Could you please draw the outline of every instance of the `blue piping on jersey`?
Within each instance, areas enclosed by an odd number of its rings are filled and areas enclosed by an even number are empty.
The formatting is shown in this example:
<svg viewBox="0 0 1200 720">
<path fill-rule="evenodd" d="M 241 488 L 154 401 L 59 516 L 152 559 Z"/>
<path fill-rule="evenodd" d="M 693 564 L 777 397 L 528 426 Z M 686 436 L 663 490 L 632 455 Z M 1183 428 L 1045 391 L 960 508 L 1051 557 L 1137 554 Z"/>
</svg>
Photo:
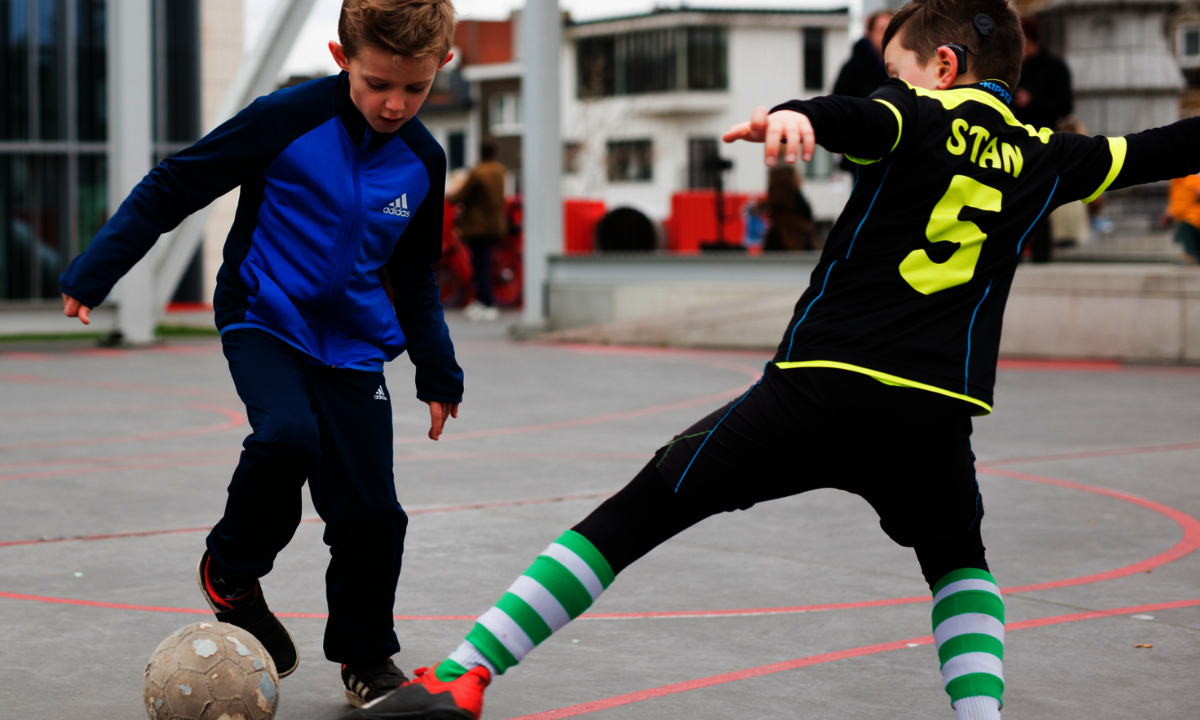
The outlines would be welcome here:
<svg viewBox="0 0 1200 720">
<path fill-rule="evenodd" d="M 869 215 L 886 179 L 891 166 L 894 161 L 891 161 L 887 167 L 875 194 L 872 199 L 867 211 L 857 227 L 845 257 L 848 259 L 853 248 L 853 246 L 861 229 Z"/>
<path fill-rule="evenodd" d="M 735 402 L 716 424 L 708 433 L 704 440 L 698 448 L 682 474 L 673 491 L 677 493 L 683 481 L 695 460 L 699 455 L 703 448 L 721 424 L 729 415 L 765 378 L 766 366 L 764 366 L 764 372 L 762 377 L 747 390 L 745 394 Z M 771 365 L 768 361 L 767 366 Z"/>
<path fill-rule="evenodd" d="M 820 292 L 817 297 L 810 302 L 801 318 L 796 323 L 789 338 L 789 345 L 787 354 L 784 361 L 790 361 L 790 354 L 794 341 L 794 335 L 797 328 L 804 320 L 815 302 L 823 296 L 829 278 L 832 270 L 838 261 L 833 261 L 829 267 Z"/>
<path fill-rule="evenodd" d="M 964 366 L 964 395 L 970 395 L 969 390 L 969 367 L 971 351 L 971 337 L 976 316 L 979 310 L 989 293 L 995 276 L 993 275 L 980 301 L 973 312 L 968 331 L 966 358 Z"/>
<path fill-rule="evenodd" d="M 1024 240 L 1040 220 L 1048 207 L 1055 192 L 1060 179 L 1059 177 L 1056 177 L 1055 183 L 1047 200 L 1042 210 L 1031 225 L 1022 236 L 1018 244 L 1016 255 L 1019 257 L 1023 246 Z"/>
</svg>

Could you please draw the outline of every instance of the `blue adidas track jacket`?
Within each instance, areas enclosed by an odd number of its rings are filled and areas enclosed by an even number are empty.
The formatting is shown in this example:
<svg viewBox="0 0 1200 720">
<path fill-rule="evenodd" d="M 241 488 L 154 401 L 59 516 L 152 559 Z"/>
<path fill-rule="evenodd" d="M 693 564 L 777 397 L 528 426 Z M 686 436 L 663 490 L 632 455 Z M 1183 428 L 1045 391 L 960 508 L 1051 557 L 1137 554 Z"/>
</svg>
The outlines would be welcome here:
<svg viewBox="0 0 1200 720">
<path fill-rule="evenodd" d="M 463 375 L 454 356 L 431 264 L 440 258 L 446 164 L 444 151 L 415 117 L 391 135 L 375 134 L 350 100 L 344 72 L 266 95 L 187 149 L 161 163 L 140 182 L 84 252 L 72 262 L 60 279 L 62 292 L 94 308 L 163 233 L 175 228 L 183 219 L 239 185 L 241 189 L 236 218 L 227 238 L 213 302 L 220 333 L 239 328 L 257 328 L 275 335 L 324 365 L 374 372 L 407 349 L 416 367 L 417 397 L 426 401 L 461 402 Z"/>
</svg>

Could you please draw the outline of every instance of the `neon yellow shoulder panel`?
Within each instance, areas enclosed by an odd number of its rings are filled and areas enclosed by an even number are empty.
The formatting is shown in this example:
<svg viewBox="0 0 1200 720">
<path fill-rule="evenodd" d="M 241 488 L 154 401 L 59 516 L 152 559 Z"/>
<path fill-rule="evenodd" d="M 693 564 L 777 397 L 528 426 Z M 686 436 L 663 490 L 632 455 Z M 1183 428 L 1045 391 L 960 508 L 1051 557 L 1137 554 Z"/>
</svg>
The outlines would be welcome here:
<svg viewBox="0 0 1200 720">
<path fill-rule="evenodd" d="M 981 90 L 963 87 L 944 90 L 930 90 L 913 86 L 907 83 L 904 83 L 920 97 L 927 97 L 940 103 L 947 109 L 953 109 L 968 101 L 981 103 L 988 106 L 997 111 L 1008 125 L 1026 130 L 1030 137 L 1038 138 L 1043 144 L 1048 144 L 1053 134 L 1053 130 L 1046 128 L 1037 129 L 1030 125 L 1024 124 L 1017 120 L 1008 107 L 995 97 Z"/>
</svg>

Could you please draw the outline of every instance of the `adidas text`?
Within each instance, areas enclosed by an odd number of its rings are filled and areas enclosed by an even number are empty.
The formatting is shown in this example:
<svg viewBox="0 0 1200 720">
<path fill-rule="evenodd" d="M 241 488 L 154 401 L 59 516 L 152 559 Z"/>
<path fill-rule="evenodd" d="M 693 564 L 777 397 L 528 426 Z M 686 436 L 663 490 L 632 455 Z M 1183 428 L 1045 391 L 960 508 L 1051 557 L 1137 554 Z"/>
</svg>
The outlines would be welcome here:
<svg viewBox="0 0 1200 720">
<path fill-rule="evenodd" d="M 391 203 L 383 209 L 384 213 L 406 218 L 411 216 L 407 203 L 407 195 L 403 194 L 402 196 Z"/>
<path fill-rule="evenodd" d="M 380 386 L 375 394 L 374 399 L 381 400 L 386 400 L 388 399 L 381 386 Z"/>
</svg>

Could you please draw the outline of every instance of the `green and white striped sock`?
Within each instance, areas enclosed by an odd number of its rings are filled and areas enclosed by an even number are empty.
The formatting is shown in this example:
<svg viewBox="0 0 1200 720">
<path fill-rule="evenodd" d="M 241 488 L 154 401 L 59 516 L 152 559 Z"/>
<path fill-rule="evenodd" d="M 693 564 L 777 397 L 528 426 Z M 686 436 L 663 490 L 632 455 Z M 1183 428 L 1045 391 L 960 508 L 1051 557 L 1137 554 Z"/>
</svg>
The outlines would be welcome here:
<svg viewBox="0 0 1200 720">
<path fill-rule="evenodd" d="M 960 720 L 998 720 L 1003 694 L 1004 604 L 993 576 L 985 570 L 966 568 L 947 573 L 934 587 L 932 625 L 945 687 Z"/>
<path fill-rule="evenodd" d="M 438 679 L 448 682 L 483 664 L 494 676 L 519 663 L 529 651 L 587 610 L 616 577 L 609 563 L 589 541 L 577 532 L 569 530 L 543 551 L 529 568 L 512 585 L 496 605 L 480 616 L 462 644 L 435 669 Z"/>
</svg>

